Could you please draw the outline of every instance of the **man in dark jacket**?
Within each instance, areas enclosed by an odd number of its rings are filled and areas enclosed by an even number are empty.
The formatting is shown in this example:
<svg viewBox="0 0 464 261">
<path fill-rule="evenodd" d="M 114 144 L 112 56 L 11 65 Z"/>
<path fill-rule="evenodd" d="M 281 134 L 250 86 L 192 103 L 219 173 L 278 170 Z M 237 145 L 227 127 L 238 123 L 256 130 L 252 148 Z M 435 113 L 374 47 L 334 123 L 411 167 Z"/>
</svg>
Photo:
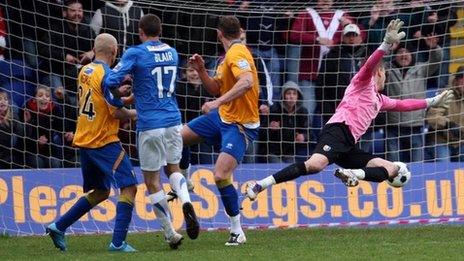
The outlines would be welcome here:
<svg viewBox="0 0 464 261">
<path fill-rule="evenodd" d="M 318 106 L 322 115 L 324 124 L 333 114 L 336 108 L 343 97 L 346 88 L 349 84 L 354 75 L 358 72 L 363 59 L 366 55 L 366 49 L 362 44 L 362 40 L 359 27 L 355 24 L 348 24 L 343 31 L 342 44 L 337 47 L 335 47 L 330 51 L 322 62 L 317 81 L 317 94 Z"/>
</svg>

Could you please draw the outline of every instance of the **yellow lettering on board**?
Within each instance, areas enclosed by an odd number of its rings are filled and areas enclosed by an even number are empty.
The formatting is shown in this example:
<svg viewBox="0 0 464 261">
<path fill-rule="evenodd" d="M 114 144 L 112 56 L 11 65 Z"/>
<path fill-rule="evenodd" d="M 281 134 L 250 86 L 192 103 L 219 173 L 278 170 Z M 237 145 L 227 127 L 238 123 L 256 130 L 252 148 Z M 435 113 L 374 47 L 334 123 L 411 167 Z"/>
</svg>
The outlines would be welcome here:
<svg viewBox="0 0 464 261">
<path fill-rule="evenodd" d="M 355 217 L 362 218 L 370 216 L 373 212 L 374 206 L 373 202 L 369 201 L 365 201 L 361 207 L 359 200 L 359 196 L 362 192 L 362 194 L 369 195 L 374 194 L 370 183 L 364 181 L 360 181 L 358 186 L 354 187 L 349 187 L 347 192 L 348 194 L 348 208 L 350 213 Z"/>
<path fill-rule="evenodd" d="M 200 218 L 212 218 L 216 216 L 219 210 L 219 202 L 218 198 L 214 192 L 204 185 L 202 181 L 209 185 L 215 185 L 214 176 L 213 172 L 209 170 L 205 169 L 198 169 L 191 175 L 191 179 L 195 186 L 195 192 L 198 197 L 205 201 L 192 202 L 197 215 Z"/>
<path fill-rule="evenodd" d="M 5 203 L 8 198 L 8 187 L 6 183 L 3 179 L 0 178 L 0 204 L 1 204 Z"/>
<path fill-rule="evenodd" d="M 458 216 L 459 215 L 464 215 L 464 170 L 458 169 L 454 171 L 455 184 L 456 204 L 456 208 Z"/>
<path fill-rule="evenodd" d="M 20 176 L 13 176 L 12 178 L 13 194 L 13 203 L 14 215 L 14 219 L 16 223 L 24 223 L 25 221 L 25 210 L 24 197 L 23 178 Z"/>
<path fill-rule="evenodd" d="M 309 218 L 318 218 L 324 215 L 326 207 L 325 202 L 322 197 L 318 196 L 316 193 L 323 193 L 325 190 L 323 184 L 317 181 L 311 180 L 303 182 L 300 186 L 300 194 L 303 200 L 313 206 L 313 209 L 309 206 L 301 206 L 300 209 L 303 215 Z M 314 194 L 311 191 L 315 192 Z"/>
<path fill-rule="evenodd" d="M 403 211 L 403 197 L 402 188 L 396 188 L 392 187 L 386 182 L 380 182 L 377 187 L 377 200 L 379 212 L 383 216 L 391 218 L 398 217 Z M 389 205 L 389 195 L 390 193 L 392 198 L 391 207 Z"/>
<path fill-rule="evenodd" d="M 448 180 L 440 180 L 441 202 L 438 201 L 437 189 L 436 185 L 436 181 L 432 180 L 426 180 L 427 209 L 430 215 L 434 217 L 445 216 L 452 216 L 452 207 L 451 186 L 451 182 Z"/>
<path fill-rule="evenodd" d="M 37 223 L 45 224 L 50 223 L 56 218 L 57 214 L 56 206 L 57 204 L 57 200 L 56 193 L 52 187 L 46 186 L 37 186 L 32 189 L 29 194 L 30 214 L 32 219 Z M 45 208 L 45 212 L 46 213 L 42 214 L 42 208 Z"/>
<path fill-rule="evenodd" d="M 297 203 L 296 182 L 287 182 L 272 186 L 271 196 L 272 204 L 272 208 L 277 216 L 287 216 L 287 222 L 282 218 L 273 218 L 273 224 L 277 226 L 285 226 L 294 225 L 298 223 Z M 284 207 L 283 197 L 284 191 L 286 195 L 286 204 Z"/>
</svg>

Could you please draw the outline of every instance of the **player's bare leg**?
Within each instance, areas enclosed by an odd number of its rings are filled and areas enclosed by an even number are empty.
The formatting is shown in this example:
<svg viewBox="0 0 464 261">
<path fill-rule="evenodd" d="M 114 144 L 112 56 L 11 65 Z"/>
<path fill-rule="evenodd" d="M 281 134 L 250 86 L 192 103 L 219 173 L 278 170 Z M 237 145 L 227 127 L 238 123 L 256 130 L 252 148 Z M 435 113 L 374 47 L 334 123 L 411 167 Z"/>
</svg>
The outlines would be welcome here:
<svg viewBox="0 0 464 261">
<path fill-rule="evenodd" d="M 214 175 L 215 181 L 219 191 L 225 209 L 230 219 L 231 224 L 230 231 L 230 235 L 229 240 L 224 244 L 227 246 L 237 246 L 245 243 L 246 241 L 245 233 L 243 231 L 240 220 L 240 213 L 238 201 L 238 195 L 236 190 L 232 183 L 231 179 L 233 171 L 238 165 L 236 159 L 232 155 L 223 152 L 219 154 L 219 155 L 215 165 Z"/>
</svg>

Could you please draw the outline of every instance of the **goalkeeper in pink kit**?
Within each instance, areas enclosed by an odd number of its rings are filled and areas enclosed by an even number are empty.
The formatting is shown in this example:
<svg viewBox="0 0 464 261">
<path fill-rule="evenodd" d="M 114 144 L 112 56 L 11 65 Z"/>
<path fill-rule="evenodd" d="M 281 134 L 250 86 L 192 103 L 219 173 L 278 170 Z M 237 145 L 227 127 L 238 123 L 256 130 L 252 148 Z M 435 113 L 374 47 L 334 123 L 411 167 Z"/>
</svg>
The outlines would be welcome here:
<svg viewBox="0 0 464 261">
<path fill-rule="evenodd" d="M 404 23 L 398 19 L 390 22 L 383 42 L 378 48 L 368 59 L 351 81 L 345 92 L 344 97 L 337 108 L 334 114 L 323 128 L 317 145 L 312 155 L 307 161 L 292 164 L 272 175 L 261 180 L 248 182 L 246 188 L 246 196 L 252 200 L 256 198 L 259 192 L 272 185 L 292 180 L 304 175 L 316 174 L 332 163 L 336 163 L 342 169 L 337 169 L 334 175 L 342 181 L 346 186 L 356 186 L 360 180 L 379 182 L 396 177 L 399 173 L 408 172 L 406 164 L 399 162 L 391 162 L 363 151 L 358 148 L 356 144 L 380 111 L 409 111 L 423 109 L 433 106 L 442 106 L 451 101 L 453 95 L 451 91 L 445 91 L 435 97 L 426 99 L 408 99 L 402 100 L 392 99 L 380 93 L 384 89 L 385 77 L 385 71 L 382 65 L 382 58 L 394 43 L 398 43 L 406 34 L 398 31 Z"/>
</svg>

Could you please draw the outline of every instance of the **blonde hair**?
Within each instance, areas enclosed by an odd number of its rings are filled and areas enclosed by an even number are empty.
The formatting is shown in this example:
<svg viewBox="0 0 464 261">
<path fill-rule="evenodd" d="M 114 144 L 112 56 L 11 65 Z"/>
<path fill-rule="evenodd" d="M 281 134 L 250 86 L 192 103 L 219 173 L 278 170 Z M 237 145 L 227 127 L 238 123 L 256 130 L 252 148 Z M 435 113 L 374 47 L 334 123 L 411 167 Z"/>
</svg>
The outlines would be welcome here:
<svg viewBox="0 0 464 261">
<path fill-rule="evenodd" d="M 10 123 L 12 115 L 12 111 L 11 104 L 9 104 L 8 108 L 2 122 L 0 122 L 0 125 L 3 125 L 10 126 Z M 9 95 L 6 91 L 2 90 L 0 90 L 0 96 L 4 96 L 9 102 L 10 100 Z"/>
</svg>

